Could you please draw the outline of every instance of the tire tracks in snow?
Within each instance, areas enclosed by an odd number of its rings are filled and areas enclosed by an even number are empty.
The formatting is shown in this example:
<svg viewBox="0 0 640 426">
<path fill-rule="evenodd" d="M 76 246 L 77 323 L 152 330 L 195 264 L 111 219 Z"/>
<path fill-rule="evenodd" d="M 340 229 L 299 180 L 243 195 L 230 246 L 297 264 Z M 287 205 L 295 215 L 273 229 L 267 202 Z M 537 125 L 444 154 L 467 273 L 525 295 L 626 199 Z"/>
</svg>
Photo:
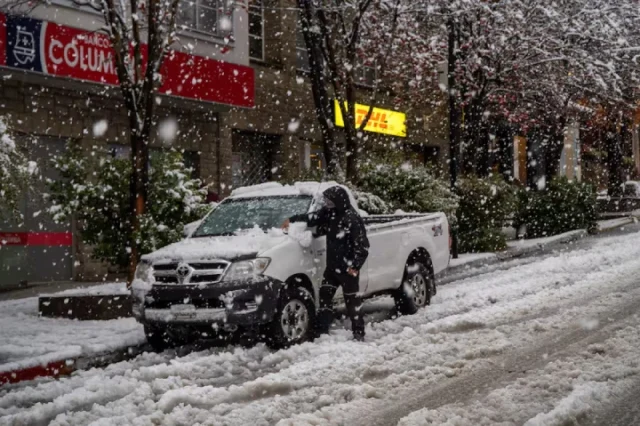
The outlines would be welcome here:
<svg viewBox="0 0 640 426">
<path fill-rule="evenodd" d="M 638 323 L 637 313 L 640 302 L 640 289 L 635 281 L 619 290 L 632 289 L 627 295 L 634 295 L 629 302 L 629 298 L 614 311 L 605 310 L 599 314 L 599 324 L 607 324 L 594 331 L 575 325 L 537 341 L 535 347 L 516 348 L 503 355 L 486 359 L 487 366 L 433 385 L 427 390 L 415 388 L 406 389 L 386 404 L 376 404 L 378 408 L 372 407 L 370 411 L 358 410 L 358 415 L 353 424 L 360 424 L 386 426 L 394 424 L 409 414 L 424 408 L 435 409 L 450 404 L 463 404 L 483 396 L 523 377 L 530 371 L 542 368 L 549 363 L 575 354 L 590 345 L 606 341 L 617 331 L 629 325 Z M 349 424 L 349 418 L 344 423 Z"/>
</svg>

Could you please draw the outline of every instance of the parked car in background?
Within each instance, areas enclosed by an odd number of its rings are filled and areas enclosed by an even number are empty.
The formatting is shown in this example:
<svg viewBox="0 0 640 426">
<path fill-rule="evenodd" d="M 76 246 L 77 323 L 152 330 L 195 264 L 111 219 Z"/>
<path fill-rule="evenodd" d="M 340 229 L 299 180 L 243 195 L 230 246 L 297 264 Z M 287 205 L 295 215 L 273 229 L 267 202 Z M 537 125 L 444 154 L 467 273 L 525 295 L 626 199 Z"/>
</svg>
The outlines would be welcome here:
<svg viewBox="0 0 640 426">
<path fill-rule="evenodd" d="M 623 197 L 634 198 L 640 198 L 640 181 L 634 181 L 628 180 L 623 185 L 623 191 L 622 193 Z M 598 200 L 605 200 L 610 198 L 608 194 L 608 189 L 603 189 L 597 193 Z"/>
</svg>

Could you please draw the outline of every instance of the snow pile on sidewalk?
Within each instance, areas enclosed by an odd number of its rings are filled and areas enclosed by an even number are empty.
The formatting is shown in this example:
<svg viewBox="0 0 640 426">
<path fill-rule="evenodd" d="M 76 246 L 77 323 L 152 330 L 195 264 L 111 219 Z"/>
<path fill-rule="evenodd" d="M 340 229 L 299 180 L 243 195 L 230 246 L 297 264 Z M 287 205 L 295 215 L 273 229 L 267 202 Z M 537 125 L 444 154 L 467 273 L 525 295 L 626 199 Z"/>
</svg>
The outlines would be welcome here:
<svg viewBox="0 0 640 426">
<path fill-rule="evenodd" d="M 507 244 L 509 250 L 523 250 L 546 245 L 552 244 L 559 241 L 563 241 L 567 239 L 573 238 L 577 238 L 587 233 L 583 230 L 573 230 L 565 233 L 542 238 L 531 239 L 523 240 L 509 241 Z"/>
<path fill-rule="evenodd" d="M 113 364 L 104 369 L 80 371 L 68 378 L 35 384 L 16 385 L 0 394 L 0 424 L 103 425 L 197 424 L 210 425 L 284 425 L 396 424 L 400 419 L 417 410 L 404 424 L 435 424 L 429 419 L 441 419 L 455 425 L 535 424 L 574 415 L 606 398 L 609 388 L 623 386 L 639 372 L 637 348 L 640 343 L 640 321 L 627 306 L 640 303 L 639 265 L 640 249 L 635 235 L 595 240 L 592 249 L 565 252 L 507 270 L 494 272 L 441 287 L 431 306 L 413 315 L 367 325 L 367 343 L 352 342 L 350 332 L 337 325 L 330 335 L 305 344 L 271 353 L 263 344 L 250 348 L 219 348 L 173 358 L 167 354 L 144 354 L 133 360 Z M 592 383 L 598 383 L 591 394 L 584 390 Z M 419 410 L 429 404 L 434 404 L 433 410 Z"/>
<path fill-rule="evenodd" d="M 82 356 L 89 356 L 143 343 L 145 338 L 142 326 L 132 318 L 104 321 L 81 321 L 38 317 L 38 298 L 31 298 L 0 302 L 0 372 L 7 372 Z M 81 291 L 100 291 L 100 287 Z M 78 289 L 63 293 L 71 295 Z"/>
<path fill-rule="evenodd" d="M 125 282 L 116 282 L 114 283 L 109 283 L 97 285 L 92 285 L 85 287 L 79 287 L 48 294 L 43 293 L 41 296 L 53 296 L 57 297 L 64 296 L 103 296 L 107 295 L 114 296 L 122 295 L 125 296 L 130 294 L 130 290 L 127 287 Z"/>
</svg>

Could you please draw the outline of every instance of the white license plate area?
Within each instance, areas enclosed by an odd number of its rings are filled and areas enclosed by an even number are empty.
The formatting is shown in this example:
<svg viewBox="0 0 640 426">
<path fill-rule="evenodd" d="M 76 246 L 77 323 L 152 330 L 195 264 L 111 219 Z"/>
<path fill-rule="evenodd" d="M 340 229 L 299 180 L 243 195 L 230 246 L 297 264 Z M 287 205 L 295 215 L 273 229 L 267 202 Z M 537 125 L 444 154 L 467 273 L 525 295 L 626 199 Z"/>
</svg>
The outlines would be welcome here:
<svg viewBox="0 0 640 426">
<path fill-rule="evenodd" d="M 192 319 L 196 317 L 196 309 L 194 305 L 190 304 L 183 304 L 181 305 L 175 305 L 171 306 L 170 310 L 172 315 L 177 319 Z"/>
</svg>

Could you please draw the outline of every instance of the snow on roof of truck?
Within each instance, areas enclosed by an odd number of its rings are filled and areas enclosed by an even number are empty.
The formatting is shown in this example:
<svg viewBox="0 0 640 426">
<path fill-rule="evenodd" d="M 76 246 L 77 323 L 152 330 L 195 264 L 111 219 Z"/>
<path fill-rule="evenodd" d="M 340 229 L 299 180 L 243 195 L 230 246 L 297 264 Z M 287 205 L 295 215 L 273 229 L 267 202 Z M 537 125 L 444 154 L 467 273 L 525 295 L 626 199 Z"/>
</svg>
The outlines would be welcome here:
<svg viewBox="0 0 640 426">
<path fill-rule="evenodd" d="M 297 182 L 292 185 L 283 185 L 277 182 L 269 182 L 256 185 L 237 188 L 232 192 L 231 197 L 236 198 L 274 196 L 308 195 L 312 196 L 320 194 L 329 188 L 339 184 L 334 181 L 326 182 Z"/>
</svg>

